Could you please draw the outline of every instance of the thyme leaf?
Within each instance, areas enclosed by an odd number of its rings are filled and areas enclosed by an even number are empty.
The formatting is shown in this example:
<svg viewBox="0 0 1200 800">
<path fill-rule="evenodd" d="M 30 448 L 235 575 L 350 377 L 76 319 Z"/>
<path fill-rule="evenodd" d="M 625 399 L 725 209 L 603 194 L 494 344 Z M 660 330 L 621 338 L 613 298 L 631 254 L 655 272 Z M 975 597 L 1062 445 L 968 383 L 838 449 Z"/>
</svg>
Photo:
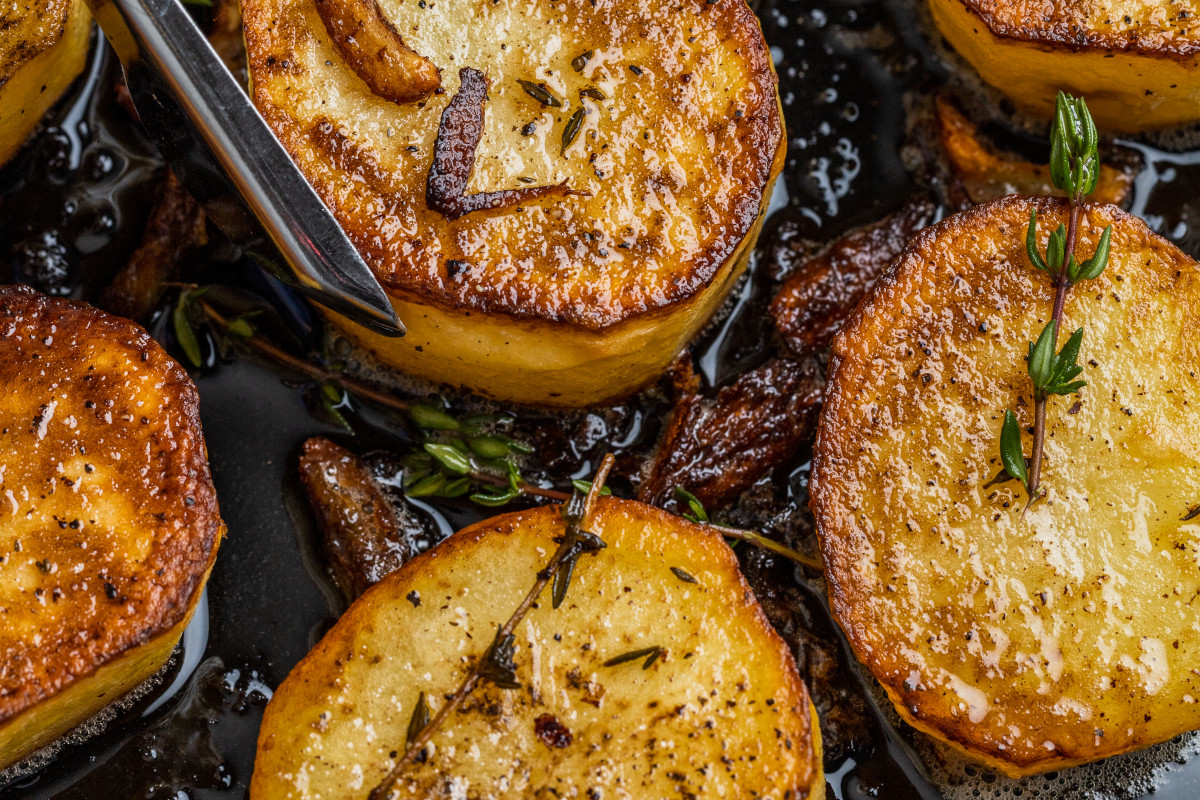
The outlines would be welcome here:
<svg viewBox="0 0 1200 800">
<path fill-rule="evenodd" d="M 697 579 L 692 574 L 681 568 L 673 566 L 670 570 L 678 579 L 686 583 L 698 584 Z"/>
<path fill-rule="evenodd" d="M 425 692 L 423 690 L 419 695 L 418 700 L 407 728 L 406 741 L 406 745 L 411 745 L 430 722 L 431 715 Z"/>
<path fill-rule="evenodd" d="M 582 72 L 585 67 L 594 54 L 594 50 L 588 50 L 572 59 L 571 65 L 575 72 Z"/>
<path fill-rule="evenodd" d="M 476 670 L 480 677 L 503 689 L 520 689 L 521 685 L 516 676 L 516 667 L 513 659 L 515 636 L 511 633 L 504 633 L 504 626 L 498 626 L 496 635 L 488 649 L 481 658 Z"/>
<path fill-rule="evenodd" d="M 172 326 L 175 337 L 189 362 L 196 368 L 203 366 L 203 357 L 197 334 L 192 321 L 195 315 L 195 300 L 205 292 L 205 287 L 182 292 L 172 312 Z"/>
<path fill-rule="evenodd" d="M 409 414 L 414 423 L 420 428 L 430 430 L 458 430 L 461 424 L 443 409 L 424 404 L 414 404 L 409 409 Z"/>
<path fill-rule="evenodd" d="M 545 106 L 559 108 L 563 105 L 562 100 L 555 95 L 543 84 L 521 79 L 518 79 L 518 83 L 527 94 Z"/>
<path fill-rule="evenodd" d="M 577 137 L 580 131 L 585 113 L 584 108 L 578 108 L 572 115 L 564 128 L 560 154 L 565 155 L 567 150 Z"/>
<path fill-rule="evenodd" d="M 641 659 L 644 659 L 642 669 L 648 669 L 659 658 L 663 651 L 659 645 L 639 649 L 621 654 L 604 662 L 602 666 L 609 667 L 616 666 Z"/>
<path fill-rule="evenodd" d="M 683 516 L 691 521 L 699 523 L 709 523 L 710 519 L 701 501 L 681 486 L 674 487 L 674 494 L 676 498 L 687 505 L 690 513 L 685 513 Z"/>
</svg>

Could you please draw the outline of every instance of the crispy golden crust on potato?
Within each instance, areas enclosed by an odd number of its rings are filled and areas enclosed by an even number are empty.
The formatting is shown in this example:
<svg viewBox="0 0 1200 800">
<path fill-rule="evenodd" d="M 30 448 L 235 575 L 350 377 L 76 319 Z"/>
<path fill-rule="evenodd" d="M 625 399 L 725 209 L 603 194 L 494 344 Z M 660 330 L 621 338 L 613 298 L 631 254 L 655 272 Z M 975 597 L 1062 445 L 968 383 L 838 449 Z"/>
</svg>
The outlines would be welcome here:
<svg viewBox="0 0 1200 800">
<path fill-rule="evenodd" d="M 441 308 L 563 323 L 593 331 L 692 299 L 708 288 L 756 224 L 783 153 L 782 123 L 771 60 L 756 18 L 743 0 L 647 4 L 634 0 L 541 0 L 531 5 L 443 0 L 423 8 L 393 0 L 380 4 L 408 45 L 440 67 L 445 92 L 421 103 L 398 106 L 377 96 L 346 66 L 331 44 L 311 0 L 250 0 L 245 3 L 245 27 L 255 103 L 394 297 Z M 485 70 L 491 84 L 471 187 L 473 192 L 563 183 L 586 194 L 469 214 L 453 221 L 429 209 L 425 202 L 426 179 L 441 112 L 459 89 L 459 67 Z M 519 82 L 543 83 L 563 105 L 543 106 Z M 564 128 L 577 110 L 585 111 L 577 137 L 563 150 Z M 587 52 L 592 54 L 578 71 L 571 62 Z M 579 94 L 595 88 L 604 99 Z"/>
<path fill-rule="evenodd" d="M 983 23 L 995 36 L 1075 51 L 1131 52 L 1156 58 L 1185 60 L 1200 54 L 1200 5 L 1192 0 L 1169 0 L 1165 2 L 1134 2 L 1110 0 L 1069 0 L 1047 3 L 1030 0 L 957 0 Z"/>
<path fill-rule="evenodd" d="M 0 727 L 172 628 L 189 615 L 216 554 L 222 527 L 201 433 L 196 389 L 185 371 L 138 326 L 80 303 L 47 298 L 23 287 L 0 287 L 0 379 L 5 387 L 0 408 Z"/>
<path fill-rule="evenodd" d="M 1085 762 L 1148 745 L 1200 726 L 1200 603 L 1200 525 L 1184 519 L 1200 499 L 1200 267 L 1141 221 L 1112 206 L 1087 206 L 1081 227 L 1080 252 L 1091 254 L 1105 225 L 1113 225 L 1111 260 L 1103 276 L 1074 288 L 1067 301 L 1064 332 L 1084 325 L 1082 394 L 1050 400 L 1044 482 L 1050 494 L 1021 517 L 1025 496 L 1017 481 L 985 487 L 997 473 L 1002 409 L 1014 409 L 1022 426 L 1032 425 L 1033 407 L 1025 361 L 1027 346 L 1048 320 L 1054 293 L 1048 277 L 1029 266 L 1023 245 L 1031 208 L 1038 209 L 1040 241 L 1068 215 L 1065 201 L 1011 196 L 965 211 L 919 233 L 837 336 L 815 453 L 812 498 L 833 610 L 857 653 L 912 724 L 1009 774 L 1025 774 Z"/>
<path fill-rule="evenodd" d="M 0 108 L 0 165 L 11 158 L 38 124 L 41 118 L 83 69 L 87 52 L 91 18 L 83 0 L 21 0 L 0 5 Z"/>
<path fill-rule="evenodd" d="M 788 648 L 769 624 L 718 532 L 635 502 L 603 498 L 588 524 L 608 548 L 579 559 L 563 606 L 552 610 L 548 590 L 516 632 L 518 690 L 501 690 L 485 683 L 433 737 L 428 759 L 400 778 L 397 797 L 546 797 L 597 790 L 602 797 L 704 797 L 821 798 L 824 790 L 816 719 Z M 421 691 L 435 713 L 528 590 L 555 547 L 564 525 L 558 506 L 501 515 L 465 529 L 401 567 L 366 592 L 278 688 L 265 713 L 251 787 L 253 800 L 326 797 L 365 798 L 394 763 Z M 643 659 L 605 666 L 614 657 L 653 645 L 664 650 L 646 669 Z M 684 582 L 670 567 L 685 570 L 696 582 Z"/>
<path fill-rule="evenodd" d="M 1055 93 L 1060 89 L 1086 98 L 1097 125 L 1103 130 L 1144 131 L 1184 125 L 1200 119 L 1200 21 L 1200 6 L 1193 0 L 1158 2 L 1087 2 L 1080 0 L 1053 3 L 1013 2 L 1006 0 L 929 0 L 933 20 L 946 40 L 978 71 L 984 80 L 1006 94 L 1023 111 L 1047 117 L 1053 113 Z"/>
</svg>

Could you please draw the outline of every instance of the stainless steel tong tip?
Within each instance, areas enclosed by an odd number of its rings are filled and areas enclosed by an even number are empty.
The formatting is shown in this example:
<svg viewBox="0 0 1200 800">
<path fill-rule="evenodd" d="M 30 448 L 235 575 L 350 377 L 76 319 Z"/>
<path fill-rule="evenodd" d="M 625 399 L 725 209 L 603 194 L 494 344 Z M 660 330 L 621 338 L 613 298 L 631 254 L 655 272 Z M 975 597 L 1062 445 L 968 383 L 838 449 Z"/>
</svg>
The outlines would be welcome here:
<svg viewBox="0 0 1200 800">
<path fill-rule="evenodd" d="M 178 0 L 85 0 L 123 65 L 131 97 L 146 129 L 185 188 L 201 203 L 212 222 L 260 263 L 313 300 L 374 331 L 390 336 L 402 336 L 405 330 L 385 292 L 344 231 L 304 177 Z M 274 264 L 273 251 L 283 256 L 288 268 Z"/>
</svg>

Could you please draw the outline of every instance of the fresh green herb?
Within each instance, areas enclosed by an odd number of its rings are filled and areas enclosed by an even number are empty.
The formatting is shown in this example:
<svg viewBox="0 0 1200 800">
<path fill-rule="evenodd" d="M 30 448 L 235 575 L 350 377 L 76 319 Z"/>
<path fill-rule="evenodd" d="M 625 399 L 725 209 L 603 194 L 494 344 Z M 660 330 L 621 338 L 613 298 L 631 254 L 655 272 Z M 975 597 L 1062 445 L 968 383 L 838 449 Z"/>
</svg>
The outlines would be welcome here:
<svg viewBox="0 0 1200 800">
<path fill-rule="evenodd" d="M 674 494 L 677 499 L 687 505 L 689 512 L 685 512 L 683 516 L 692 521 L 698 523 L 710 523 L 709 517 L 701 501 L 681 486 L 674 487 Z"/>
<path fill-rule="evenodd" d="M 578 108 L 572 115 L 564 128 L 560 154 L 564 154 L 577 137 L 580 131 L 585 113 L 584 108 Z"/>
<path fill-rule="evenodd" d="M 558 108 L 563 106 L 562 100 L 556 96 L 543 84 L 520 79 L 519 78 L 518 82 L 525 92 L 544 106 Z"/>
<path fill-rule="evenodd" d="M 175 336 L 188 361 L 195 367 L 200 368 L 203 364 L 203 357 L 199 341 L 193 322 L 197 312 L 195 302 L 206 291 L 204 287 L 181 292 L 172 312 L 172 325 Z"/>
<path fill-rule="evenodd" d="M 239 339 L 245 339 L 253 337 L 257 331 L 256 327 L 249 321 L 253 318 L 261 314 L 261 310 L 254 310 L 241 315 L 230 321 L 226 331 L 227 335 Z"/>
<path fill-rule="evenodd" d="M 443 409 L 425 404 L 414 404 L 409 409 L 409 414 L 415 424 L 422 429 L 433 430 L 458 430 L 461 424 Z"/>
<path fill-rule="evenodd" d="M 501 459 L 516 452 L 513 440 L 497 435 L 482 435 L 469 438 L 466 443 L 472 452 L 479 457 L 487 459 Z"/>
<path fill-rule="evenodd" d="M 419 478 L 410 485 L 405 484 L 405 494 L 411 498 L 417 498 L 441 495 L 447 483 L 445 474 L 439 473 Z"/>
<path fill-rule="evenodd" d="M 647 669 L 655 663 L 662 653 L 662 648 L 657 645 L 632 651 L 619 655 L 604 662 L 603 666 L 610 667 L 619 665 L 641 659 L 644 659 L 642 669 Z"/>
<path fill-rule="evenodd" d="M 449 444 L 440 444 L 427 441 L 424 445 L 425 451 L 440 463 L 440 465 L 452 474 L 460 476 L 466 475 L 472 471 L 472 464 L 469 458 L 456 446 Z"/>
<path fill-rule="evenodd" d="M 712 525 L 719 528 L 722 535 L 734 546 L 739 542 L 746 542 L 754 546 L 774 553 L 814 570 L 823 571 L 823 566 L 820 560 L 804 554 L 754 531 L 731 527 L 711 520 L 700 500 L 681 486 L 675 486 L 674 493 L 676 498 L 687 505 L 688 509 L 682 516 L 698 524 Z"/>
<path fill-rule="evenodd" d="M 403 460 L 407 468 L 405 490 L 410 497 L 429 497 L 452 498 L 467 495 L 472 502 L 487 507 L 502 506 L 523 495 L 564 501 L 571 496 L 567 493 L 534 485 L 526 481 L 518 465 L 519 457 L 533 453 L 532 446 L 494 431 L 496 426 L 510 425 L 514 421 L 511 417 L 495 415 L 476 415 L 459 420 L 442 408 L 428 404 L 414 404 L 407 409 L 410 417 L 420 430 L 423 439 L 420 452 L 407 454 Z"/>
<path fill-rule="evenodd" d="M 1086 381 L 1077 380 L 1083 369 L 1077 362 L 1084 331 L 1078 328 L 1059 351 L 1057 343 L 1069 289 L 1078 282 L 1097 278 L 1108 265 L 1112 230 L 1111 225 L 1105 228 L 1091 258 L 1078 260 L 1076 250 L 1084 198 L 1095 190 L 1099 175 L 1098 134 L 1084 100 L 1059 92 L 1051 135 L 1050 171 L 1054 185 L 1068 195 L 1070 206 L 1068 226 L 1061 225 L 1049 235 L 1044 258 L 1037 245 L 1037 212 L 1032 210 L 1025 241 L 1027 255 L 1033 267 L 1048 274 L 1054 282 L 1055 296 L 1051 318 L 1035 342 L 1030 342 L 1027 369 L 1033 388 L 1035 416 L 1031 458 L 1026 466 L 1020 429 L 1014 414 L 1006 408 L 1000 438 L 1000 455 L 1005 474 L 1022 482 L 1028 495 L 1025 511 L 1045 493 L 1040 484 L 1046 432 L 1047 403 L 1050 396 L 1073 394 L 1086 386 Z M 987 485 L 1000 482 L 998 476 Z"/>
<path fill-rule="evenodd" d="M 584 495 L 588 494 L 591 490 L 592 483 L 589 481 L 576 479 L 571 482 L 575 490 Z M 601 495 L 608 496 L 612 494 L 610 486 L 603 486 L 600 491 Z"/>
<path fill-rule="evenodd" d="M 348 396 L 340 385 L 331 381 L 322 381 L 318 386 L 320 405 L 323 412 L 334 422 L 346 430 L 353 430 L 352 426 L 343 412 L 343 409 L 350 409 Z"/>
<path fill-rule="evenodd" d="M 469 499 L 473 502 L 486 507 L 499 507 L 505 505 L 523 493 L 519 490 L 514 490 L 510 488 L 499 490 L 488 488 L 487 488 L 471 494 Z"/>
</svg>

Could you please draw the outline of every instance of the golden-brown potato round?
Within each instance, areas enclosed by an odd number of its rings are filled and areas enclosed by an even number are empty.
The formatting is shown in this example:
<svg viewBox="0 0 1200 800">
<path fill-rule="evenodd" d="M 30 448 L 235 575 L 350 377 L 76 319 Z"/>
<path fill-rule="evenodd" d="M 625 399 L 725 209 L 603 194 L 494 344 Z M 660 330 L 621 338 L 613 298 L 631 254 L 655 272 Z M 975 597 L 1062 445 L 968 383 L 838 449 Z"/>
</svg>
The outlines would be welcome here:
<svg viewBox="0 0 1200 800">
<path fill-rule="evenodd" d="M 1110 205 L 1087 206 L 1081 228 L 1080 253 L 1091 255 L 1104 225 L 1114 225 L 1110 263 L 1099 279 L 1076 286 L 1067 299 L 1064 332 L 1085 327 L 1080 360 L 1088 384 L 1079 395 L 1049 399 L 1043 483 L 1049 494 L 1022 516 L 1025 494 L 1019 481 L 985 486 L 1000 471 L 998 442 L 1004 408 L 1013 408 L 1022 426 L 1032 426 L 1033 405 L 1024 356 L 1051 314 L 1051 279 L 1028 264 L 1024 241 L 1031 208 L 1039 209 L 1039 245 L 1068 216 L 1065 201 L 1012 196 L 976 207 L 920 232 L 835 341 L 832 370 L 816 448 L 812 495 L 833 610 L 859 657 L 890 694 L 901 714 L 919 728 L 1012 775 L 1025 774 L 1089 761 L 1162 741 L 1200 725 L 1200 524 L 1189 518 L 1200 499 L 1200 267 L 1137 219 Z"/>
<path fill-rule="evenodd" d="M 1045 117 L 1052 116 L 1057 90 L 1084 96 L 1098 127 L 1116 131 L 1143 131 L 1177 126 L 1200 120 L 1200 5 L 1193 0 L 1176 3 L 1071 1 L 1039 4 L 1028 0 L 929 0 L 933 18 L 942 35 L 980 74 L 985 81 L 999 89 L 1023 110 Z"/>
<path fill-rule="evenodd" d="M 43 116 L 84 69 L 92 21 L 84 0 L 20 0 L 0 7 L 0 165 L 9 160 L 18 150 Z"/>
<path fill-rule="evenodd" d="M 401 776 L 395 797 L 481 796 L 511 798 L 566 796 L 618 798 L 696 797 L 823 798 L 818 722 L 789 650 L 770 626 L 718 532 L 632 501 L 602 499 L 586 526 L 606 541 L 607 548 L 579 559 L 563 605 L 552 610 L 549 588 L 516 631 L 516 674 L 523 688 L 509 691 L 484 683 L 431 739 L 430 757 Z M 366 798 L 403 752 L 410 718 L 423 691 L 435 714 L 531 587 L 565 529 L 558 506 L 497 516 L 459 532 L 432 550 L 408 562 L 366 592 L 277 689 L 263 719 L 251 789 L 252 800 Z M 606 667 L 613 657 L 656 645 L 662 654 L 647 667 L 644 657 Z"/>
<path fill-rule="evenodd" d="M 313 0 L 247 0 L 243 5 L 254 102 L 381 279 L 409 332 L 403 339 L 385 339 L 341 320 L 338 324 L 390 363 L 419 376 L 505 399 L 543 405 L 578 406 L 627 394 L 657 376 L 718 306 L 742 269 L 782 162 L 785 144 L 773 65 L 756 18 L 743 1 L 543 0 L 527 4 L 441 0 L 427 4 L 382 0 L 380 7 L 408 46 L 441 68 L 441 94 L 401 105 L 374 94 L 334 45 Z M 485 73 L 490 83 L 469 193 L 488 192 L 562 184 L 581 194 L 533 200 L 450 219 L 428 207 L 426 184 L 443 111 L 461 89 L 460 70 L 466 66 Z M 542 105 L 518 81 L 543 85 L 562 106 Z M 575 117 L 579 132 L 564 149 L 564 134 Z"/>
<path fill-rule="evenodd" d="M 198 602 L 223 529 L 209 472 L 199 421 L 196 390 L 185 371 L 138 326 L 80 303 L 49 299 L 23 287 L 0 287 L 0 440 L 0 688 L 0 770 L 59 737 L 154 674 L 167 660 Z"/>
</svg>

